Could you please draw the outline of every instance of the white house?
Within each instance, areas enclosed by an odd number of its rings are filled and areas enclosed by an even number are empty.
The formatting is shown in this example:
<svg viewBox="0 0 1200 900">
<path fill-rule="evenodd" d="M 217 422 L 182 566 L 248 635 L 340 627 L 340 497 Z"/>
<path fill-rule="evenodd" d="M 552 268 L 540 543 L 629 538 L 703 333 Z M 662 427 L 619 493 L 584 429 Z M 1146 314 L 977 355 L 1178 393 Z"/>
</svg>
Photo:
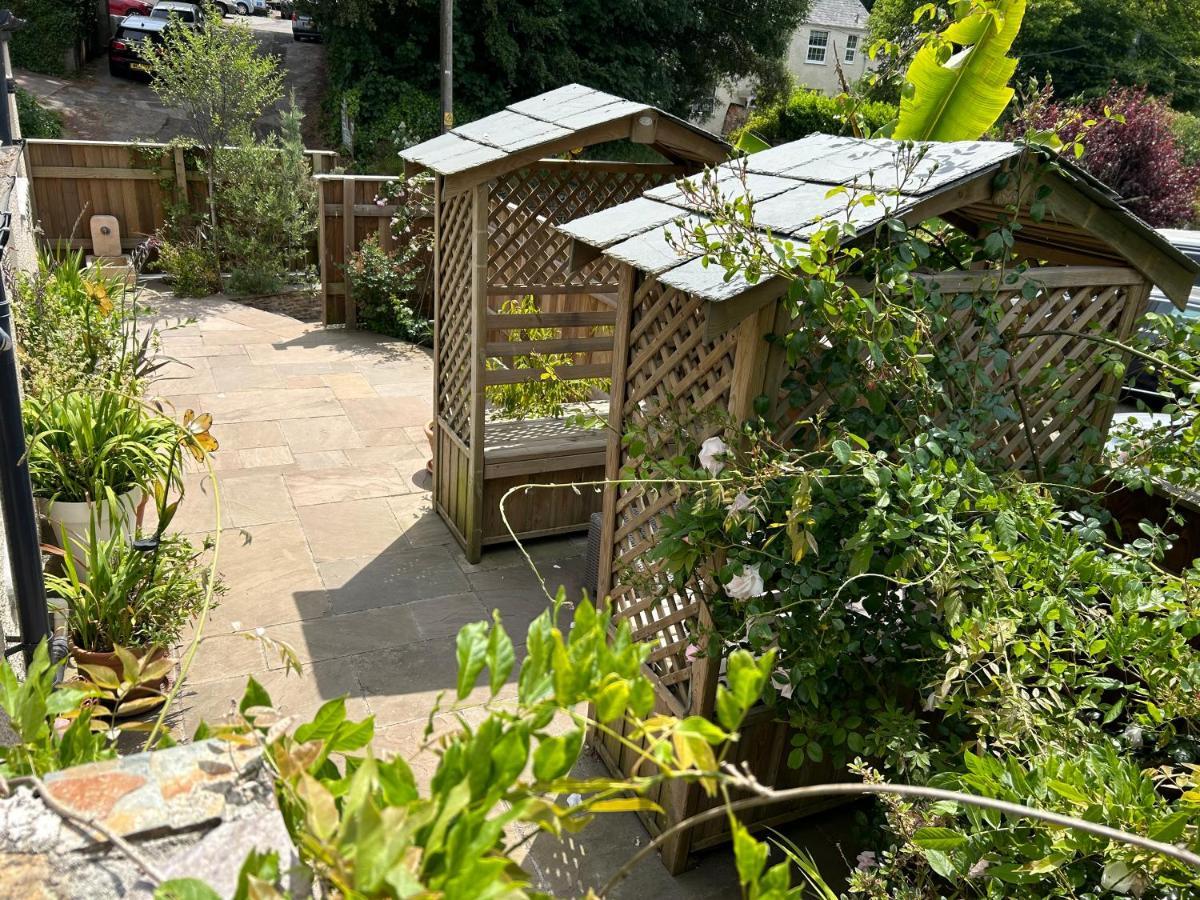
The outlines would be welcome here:
<svg viewBox="0 0 1200 900">
<path fill-rule="evenodd" d="M 787 66 L 798 86 L 806 86 L 830 96 L 842 91 L 842 78 L 848 86 L 864 74 L 867 64 L 867 31 L 868 11 L 859 0 L 813 0 L 809 15 L 792 36 L 787 55 Z M 754 84 L 747 80 L 719 86 L 712 115 L 699 123 L 709 130 L 724 134 L 741 125 L 753 103 Z"/>
</svg>

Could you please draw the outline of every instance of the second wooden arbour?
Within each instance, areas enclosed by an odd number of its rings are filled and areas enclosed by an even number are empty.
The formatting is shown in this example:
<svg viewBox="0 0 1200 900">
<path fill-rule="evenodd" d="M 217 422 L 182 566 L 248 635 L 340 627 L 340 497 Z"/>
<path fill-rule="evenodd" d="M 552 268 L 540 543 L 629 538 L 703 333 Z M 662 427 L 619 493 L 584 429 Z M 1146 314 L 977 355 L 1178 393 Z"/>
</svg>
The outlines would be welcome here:
<svg viewBox="0 0 1200 900">
<path fill-rule="evenodd" d="M 513 359 L 535 352 L 572 355 L 573 364 L 557 367 L 555 376 L 564 380 L 610 377 L 617 266 L 603 259 L 573 271 L 568 255 L 569 240 L 554 229 L 557 224 L 630 200 L 650 188 L 726 158 L 728 147 L 722 140 L 657 109 L 579 85 L 570 85 L 515 104 L 402 152 L 408 174 L 427 169 L 434 174 L 435 273 L 434 504 L 472 561 L 479 561 L 483 545 L 509 540 L 509 531 L 500 514 L 500 498 L 512 487 L 532 482 L 569 484 L 603 478 L 606 443 L 603 432 L 568 427 L 562 420 L 489 421 L 484 389 L 488 386 L 540 380 L 543 370 L 512 366 Z M 599 502 L 595 492 L 564 490 L 515 493 L 504 509 L 518 536 L 549 535 L 584 528 Z M 663 163 L 606 162 L 574 158 L 581 149 L 617 140 L 646 145 L 664 159 Z M 502 314 L 504 302 L 533 295 L 537 313 Z M 512 340 L 516 329 L 551 329 L 553 337 L 536 341 Z"/>
<path fill-rule="evenodd" d="M 636 463 L 621 436 L 662 413 L 675 419 L 715 409 L 740 423 L 765 404 L 782 437 L 817 410 L 791 406 L 783 382 L 805 367 L 790 368 L 779 345 L 767 338 L 796 328 L 785 303 L 786 281 L 727 279 L 721 265 L 706 265 L 698 252 L 670 253 L 663 232 L 682 219 L 694 228 L 704 224 L 703 205 L 676 186 L 663 186 L 630 203 L 565 225 L 577 262 L 602 256 L 621 265 L 602 539 L 598 595 L 611 597 L 616 618 L 630 621 L 634 638 L 655 645 L 646 670 L 657 689 L 657 712 L 675 716 L 713 716 L 722 656 L 693 652 L 704 640 L 707 598 L 721 588 L 698 575 L 682 590 L 657 578 L 650 555 L 659 521 L 672 508 L 673 491 L 618 480 L 623 469 Z M 1030 435 L 1017 415 L 997 425 L 997 438 L 1012 466 L 1027 466 L 1031 443 L 1043 454 L 1068 458 L 1077 450 L 1083 428 L 1108 429 L 1117 386 L 1095 342 L 1042 332 L 1091 329 L 1123 340 L 1131 335 L 1154 283 L 1182 307 L 1199 268 L 1149 227 L 1121 207 L 1113 193 L 1066 163 L 1036 176 L 1050 189 L 1043 216 L 1018 209 L 1017 253 L 1031 266 L 1018 282 L 978 271 L 930 272 L 920 276 L 948 303 L 960 294 L 986 294 L 1007 307 L 1001 331 L 1030 335 L 1013 361 L 1017 379 L 1044 366 L 1063 366 L 1070 374 L 1052 396 L 1028 395 Z M 714 181 L 726 199 L 750 195 L 754 226 L 763 234 L 801 242 L 824 225 L 848 214 L 846 198 L 834 189 L 878 191 L 881 201 L 850 212 L 860 240 L 872 240 L 886 212 L 913 224 L 939 217 L 981 236 L 1017 205 L 1008 177 L 1029 161 L 1018 145 L 994 142 L 945 143 L 916 148 L 882 140 L 861 140 L 815 135 L 725 165 Z M 781 787 L 836 777 L 836 772 L 787 768 L 789 730 L 762 709 L 752 714 L 728 760 L 747 764 L 761 781 Z M 653 797 L 666 814 L 640 814 L 654 834 L 715 804 L 695 783 L 674 783 Z M 724 817 L 666 841 L 662 860 L 673 873 L 685 867 L 690 853 L 729 839 Z M 610 770 L 628 776 L 641 759 L 629 746 L 641 738 L 595 735 L 597 749 Z M 977 338 L 969 308 L 949 317 L 947 332 L 968 352 Z M 747 814 L 745 821 L 762 825 L 815 810 L 766 808 Z"/>
</svg>

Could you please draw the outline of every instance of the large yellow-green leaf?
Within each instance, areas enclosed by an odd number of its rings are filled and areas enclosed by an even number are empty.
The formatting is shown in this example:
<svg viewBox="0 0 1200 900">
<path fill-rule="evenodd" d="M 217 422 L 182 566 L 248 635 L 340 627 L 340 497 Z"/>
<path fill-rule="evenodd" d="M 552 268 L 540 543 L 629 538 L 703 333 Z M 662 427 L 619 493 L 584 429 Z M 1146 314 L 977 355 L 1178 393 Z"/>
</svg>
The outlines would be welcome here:
<svg viewBox="0 0 1200 900">
<path fill-rule="evenodd" d="M 996 122 L 1010 102 L 1014 93 L 1009 83 L 1018 61 L 1006 55 L 1017 35 L 1025 12 L 1026 0 L 987 0 L 974 4 L 970 12 L 947 27 L 942 36 L 945 43 L 929 40 L 916 54 L 906 76 L 913 89 L 901 102 L 899 119 L 892 138 L 904 140 L 954 141 L 978 139 Z M 959 48 L 944 60 L 946 43 Z"/>
</svg>

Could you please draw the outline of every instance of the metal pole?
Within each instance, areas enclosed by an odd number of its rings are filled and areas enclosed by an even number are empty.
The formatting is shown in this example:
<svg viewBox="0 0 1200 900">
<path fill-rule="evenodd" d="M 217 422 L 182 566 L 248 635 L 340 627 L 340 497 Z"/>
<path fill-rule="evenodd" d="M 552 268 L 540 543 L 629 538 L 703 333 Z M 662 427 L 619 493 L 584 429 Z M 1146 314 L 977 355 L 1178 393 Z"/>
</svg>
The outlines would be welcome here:
<svg viewBox="0 0 1200 900">
<path fill-rule="evenodd" d="M 16 117 L 13 96 L 17 90 L 13 76 L 8 49 L 8 42 L 12 33 L 25 27 L 26 22 L 18 18 L 9 10 L 1 10 L 0 15 L 0 60 L 3 64 L 3 93 L 0 97 L 0 145 L 9 146 L 15 143 L 15 138 L 20 137 L 20 127 Z"/>
<path fill-rule="evenodd" d="M 454 4 L 453 0 L 441 0 L 440 21 L 441 69 L 441 98 L 442 132 L 449 131 L 454 126 L 453 105 L 453 22 Z"/>
<path fill-rule="evenodd" d="M 26 449 L 23 429 L 11 303 L 0 278 L 0 498 L 18 608 L 18 617 L 21 634 L 20 644 L 5 651 L 5 656 L 22 648 L 28 664 L 37 645 L 52 634 L 43 577 L 41 547 L 29 474 L 25 456 Z M 11 215 L 5 212 L 0 219 L 0 259 L 8 245 Z"/>
</svg>

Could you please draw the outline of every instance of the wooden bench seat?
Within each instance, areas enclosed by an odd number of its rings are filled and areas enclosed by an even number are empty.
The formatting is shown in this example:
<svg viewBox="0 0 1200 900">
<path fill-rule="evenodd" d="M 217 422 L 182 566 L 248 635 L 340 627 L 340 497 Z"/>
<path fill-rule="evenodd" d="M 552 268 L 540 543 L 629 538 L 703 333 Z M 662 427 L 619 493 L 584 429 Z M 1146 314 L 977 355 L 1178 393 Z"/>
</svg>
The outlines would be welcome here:
<svg viewBox="0 0 1200 900">
<path fill-rule="evenodd" d="M 608 441 L 608 431 L 604 428 L 581 428 L 562 418 L 513 421 L 494 421 L 486 423 L 484 457 L 486 478 L 493 478 L 598 465 L 603 465 Z M 589 404 L 592 412 L 606 417 L 607 408 L 605 404 Z"/>
<path fill-rule="evenodd" d="M 512 540 L 500 512 L 500 501 L 507 495 L 504 505 L 509 521 L 519 524 L 517 534 L 523 538 L 587 530 L 590 514 L 599 510 L 602 496 L 597 486 L 584 486 L 575 491 L 571 485 L 603 481 L 609 432 L 607 428 L 581 428 L 568 421 L 568 417 L 585 412 L 607 418 L 607 401 L 574 405 L 565 418 L 486 422 L 485 426 L 483 496 L 482 543 L 486 545 Z M 563 485 L 555 488 L 537 487 L 522 491 L 518 488 L 526 484 Z"/>
</svg>

